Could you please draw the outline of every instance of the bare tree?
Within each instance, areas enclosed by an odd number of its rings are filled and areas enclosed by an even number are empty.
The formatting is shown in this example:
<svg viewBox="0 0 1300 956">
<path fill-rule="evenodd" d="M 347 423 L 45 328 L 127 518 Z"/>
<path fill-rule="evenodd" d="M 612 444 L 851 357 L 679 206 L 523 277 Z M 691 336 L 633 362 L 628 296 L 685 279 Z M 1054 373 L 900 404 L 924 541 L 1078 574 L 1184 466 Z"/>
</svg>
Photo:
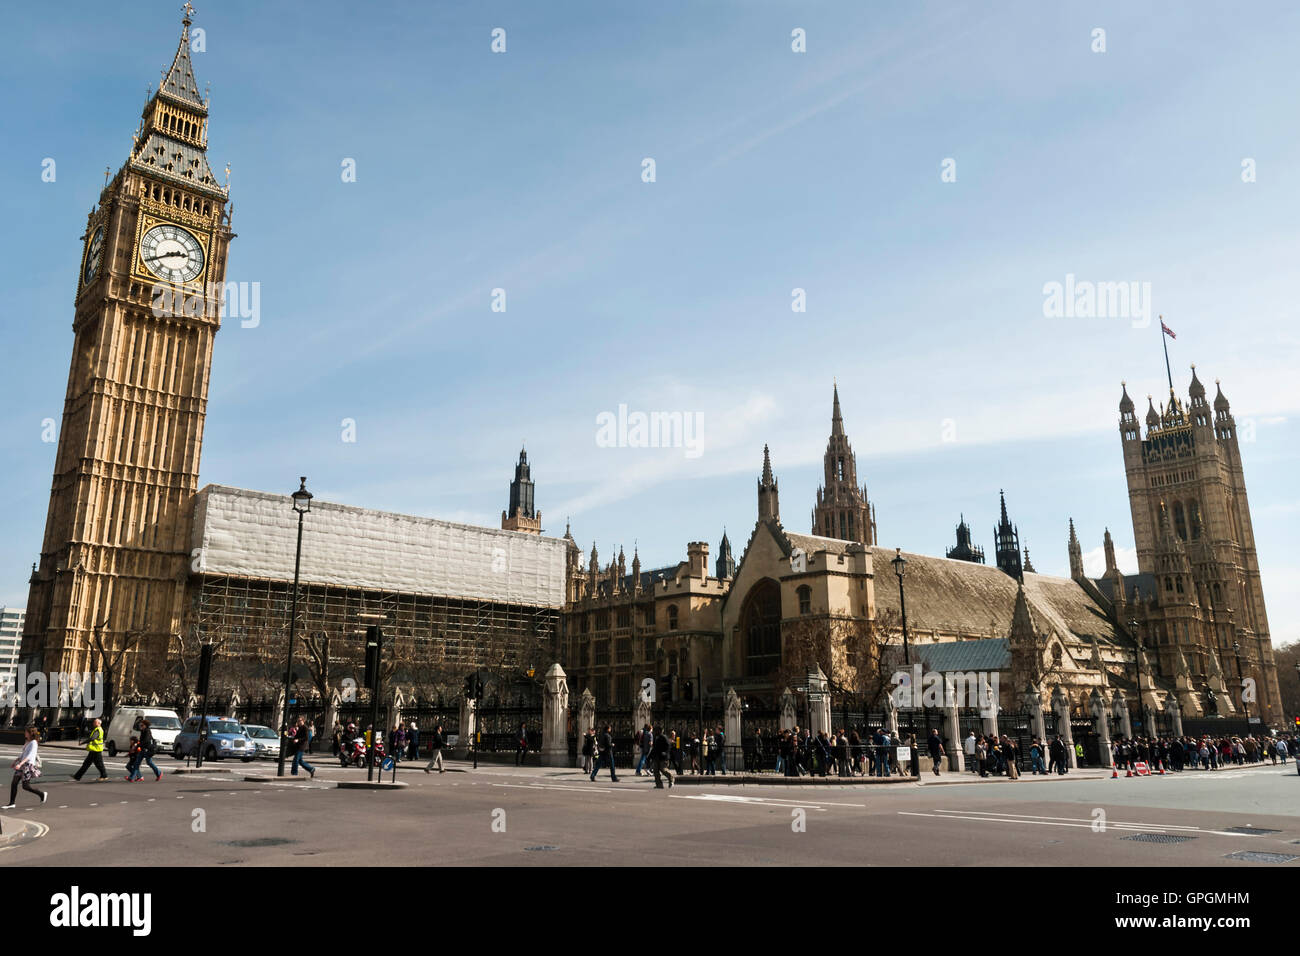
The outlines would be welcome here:
<svg viewBox="0 0 1300 956">
<path fill-rule="evenodd" d="M 105 706 L 105 716 L 110 718 L 115 710 L 116 702 L 121 696 L 120 682 L 124 670 L 123 661 L 127 653 L 138 646 L 144 635 L 139 631 L 123 633 L 119 647 L 110 647 L 112 640 L 105 640 L 104 631 L 108 622 L 105 620 L 93 628 L 88 642 L 90 646 L 92 670 L 97 671 L 103 675 L 106 695 Z"/>
</svg>

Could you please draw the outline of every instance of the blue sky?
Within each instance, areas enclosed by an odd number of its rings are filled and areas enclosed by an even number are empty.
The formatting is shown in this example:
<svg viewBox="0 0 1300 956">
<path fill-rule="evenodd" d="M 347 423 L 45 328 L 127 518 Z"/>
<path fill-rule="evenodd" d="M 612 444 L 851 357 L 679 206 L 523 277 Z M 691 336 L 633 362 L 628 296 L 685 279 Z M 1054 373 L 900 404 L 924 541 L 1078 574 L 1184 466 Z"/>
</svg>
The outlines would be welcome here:
<svg viewBox="0 0 1300 956">
<path fill-rule="evenodd" d="M 1300 8 L 1278 2 L 1240 11 L 1217 4 L 839 3 L 751 1 L 700 3 L 201 4 L 206 50 L 193 56 L 199 84 L 212 84 L 209 161 L 218 174 L 230 162 L 235 232 L 227 279 L 261 283 L 261 318 L 255 329 L 228 320 L 217 339 L 200 480 L 289 493 L 302 473 L 326 500 L 496 525 L 521 441 L 527 444 L 547 529 L 561 535 L 567 515 L 584 550 L 637 546 L 649 566 L 684 559 L 687 540 L 747 539 L 764 442 L 771 445 L 786 526 L 806 532 L 829 427 L 833 378 L 885 545 L 942 554 L 961 512 L 989 551 L 1001 487 L 1039 571 L 1065 573 L 1067 519 L 1094 550 L 1109 525 L 1123 556 L 1133 545 L 1116 422 L 1120 379 L 1139 402 L 1166 387 L 1156 319 L 1045 317 L 1043 285 L 1066 279 L 1150 283 L 1152 305 L 1179 334 L 1170 351 L 1180 392 L 1195 361 L 1205 383 L 1220 377 L 1237 417 L 1274 640 L 1300 639 L 1300 450 L 1296 263 L 1300 249 L 1300 141 L 1289 118 L 1300 98 Z M 179 33 L 179 5 L 149 2 L 115 12 L 21 6 L 6 16 L 12 49 L 0 67 L 3 331 L 0 603 L 25 604 L 28 568 L 39 554 L 55 446 L 41 441 L 41 420 L 61 418 L 81 236 L 104 173 L 125 161 L 147 87 L 170 62 Z M 701 415 L 703 451 L 598 446 L 596 417 L 620 406 Z M 791 51 L 792 29 L 806 30 L 807 53 Z M 792 289 L 805 289 L 807 312 L 791 312 Z M 506 30 L 506 53 L 489 49 L 495 27 Z M 40 180 L 44 158 L 57 160 L 56 182 Z M 656 182 L 641 181 L 645 157 L 656 160 Z M 343 160 L 356 160 L 356 182 L 342 182 Z M 1242 182 L 1242 160 L 1254 160 L 1256 182 Z M 343 442 L 343 419 L 355 420 L 356 442 Z M 1092 52 L 1096 27 L 1105 29 L 1106 52 Z M 491 310 L 496 288 L 506 291 L 506 312 Z M 940 181 L 950 157 L 957 181 Z"/>
</svg>

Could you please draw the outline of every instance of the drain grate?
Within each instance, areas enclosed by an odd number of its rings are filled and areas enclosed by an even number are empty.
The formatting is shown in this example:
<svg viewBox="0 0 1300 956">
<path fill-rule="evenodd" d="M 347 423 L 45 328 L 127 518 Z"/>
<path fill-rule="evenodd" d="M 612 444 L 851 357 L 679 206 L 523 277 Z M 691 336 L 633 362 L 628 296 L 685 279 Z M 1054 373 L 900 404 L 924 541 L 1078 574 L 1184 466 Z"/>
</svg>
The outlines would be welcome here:
<svg viewBox="0 0 1300 956">
<path fill-rule="evenodd" d="M 1225 828 L 1223 832 L 1245 835 L 1264 834 L 1271 834 L 1281 832 L 1281 830 L 1249 826 L 1235 826 L 1233 827 Z"/>
<path fill-rule="evenodd" d="M 299 841 L 283 838 L 271 837 L 226 841 L 221 841 L 223 845 L 245 848 L 250 848 L 280 846 L 298 842 Z"/>
<path fill-rule="evenodd" d="M 1240 851 L 1225 855 L 1225 859 L 1230 859 L 1261 863 L 1288 863 L 1300 858 L 1296 855 L 1251 851 Z"/>
<path fill-rule="evenodd" d="M 558 846 L 548 845 L 539 845 L 533 846 L 524 847 L 525 851 L 553 851 L 558 850 Z"/>
<path fill-rule="evenodd" d="M 1140 833 L 1122 837 L 1124 840 L 1148 843 L 1173 844 L 1191 841 L 1196 838 L 1190 836 L 1159 833 Z"/>
</svg>

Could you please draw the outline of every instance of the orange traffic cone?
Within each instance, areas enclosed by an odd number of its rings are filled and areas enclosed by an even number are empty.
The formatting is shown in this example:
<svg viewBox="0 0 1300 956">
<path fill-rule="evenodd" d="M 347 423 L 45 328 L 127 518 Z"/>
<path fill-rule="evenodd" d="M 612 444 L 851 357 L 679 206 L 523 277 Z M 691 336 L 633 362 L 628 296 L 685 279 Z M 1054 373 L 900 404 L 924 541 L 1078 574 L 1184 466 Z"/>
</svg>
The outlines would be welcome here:
<svg viewBox="0 0 1300 956">
<path fill-rule="evenodd" d="M 1112 779 L 1118 778 L 1117 768 L 1113 760 L 1112 763 Z"/>
<path fill-rule="evenodd" d="M 1132 769 L 1130 764 L 1126 771 L 1126 778 L 1130 778 L 1134 776 Z"/>
</svg>

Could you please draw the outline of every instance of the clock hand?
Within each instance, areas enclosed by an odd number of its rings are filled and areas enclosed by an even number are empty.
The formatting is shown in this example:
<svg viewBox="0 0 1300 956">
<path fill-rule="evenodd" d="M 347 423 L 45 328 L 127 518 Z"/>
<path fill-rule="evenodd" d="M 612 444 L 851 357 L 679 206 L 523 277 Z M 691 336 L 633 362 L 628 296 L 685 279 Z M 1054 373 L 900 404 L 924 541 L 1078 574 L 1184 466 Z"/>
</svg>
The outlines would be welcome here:
<svg viewBox="0 0 1300 956">
<path fill-rule="evenodd" d="M 149 257 L 145 257 L 145 261 L 156 261 L 160 259 L 168 258 L 178 256 L 188 256 L 188 253 L 182 250 L 174 252 L 161 254 L 156 256 Z"/>
</svg>

